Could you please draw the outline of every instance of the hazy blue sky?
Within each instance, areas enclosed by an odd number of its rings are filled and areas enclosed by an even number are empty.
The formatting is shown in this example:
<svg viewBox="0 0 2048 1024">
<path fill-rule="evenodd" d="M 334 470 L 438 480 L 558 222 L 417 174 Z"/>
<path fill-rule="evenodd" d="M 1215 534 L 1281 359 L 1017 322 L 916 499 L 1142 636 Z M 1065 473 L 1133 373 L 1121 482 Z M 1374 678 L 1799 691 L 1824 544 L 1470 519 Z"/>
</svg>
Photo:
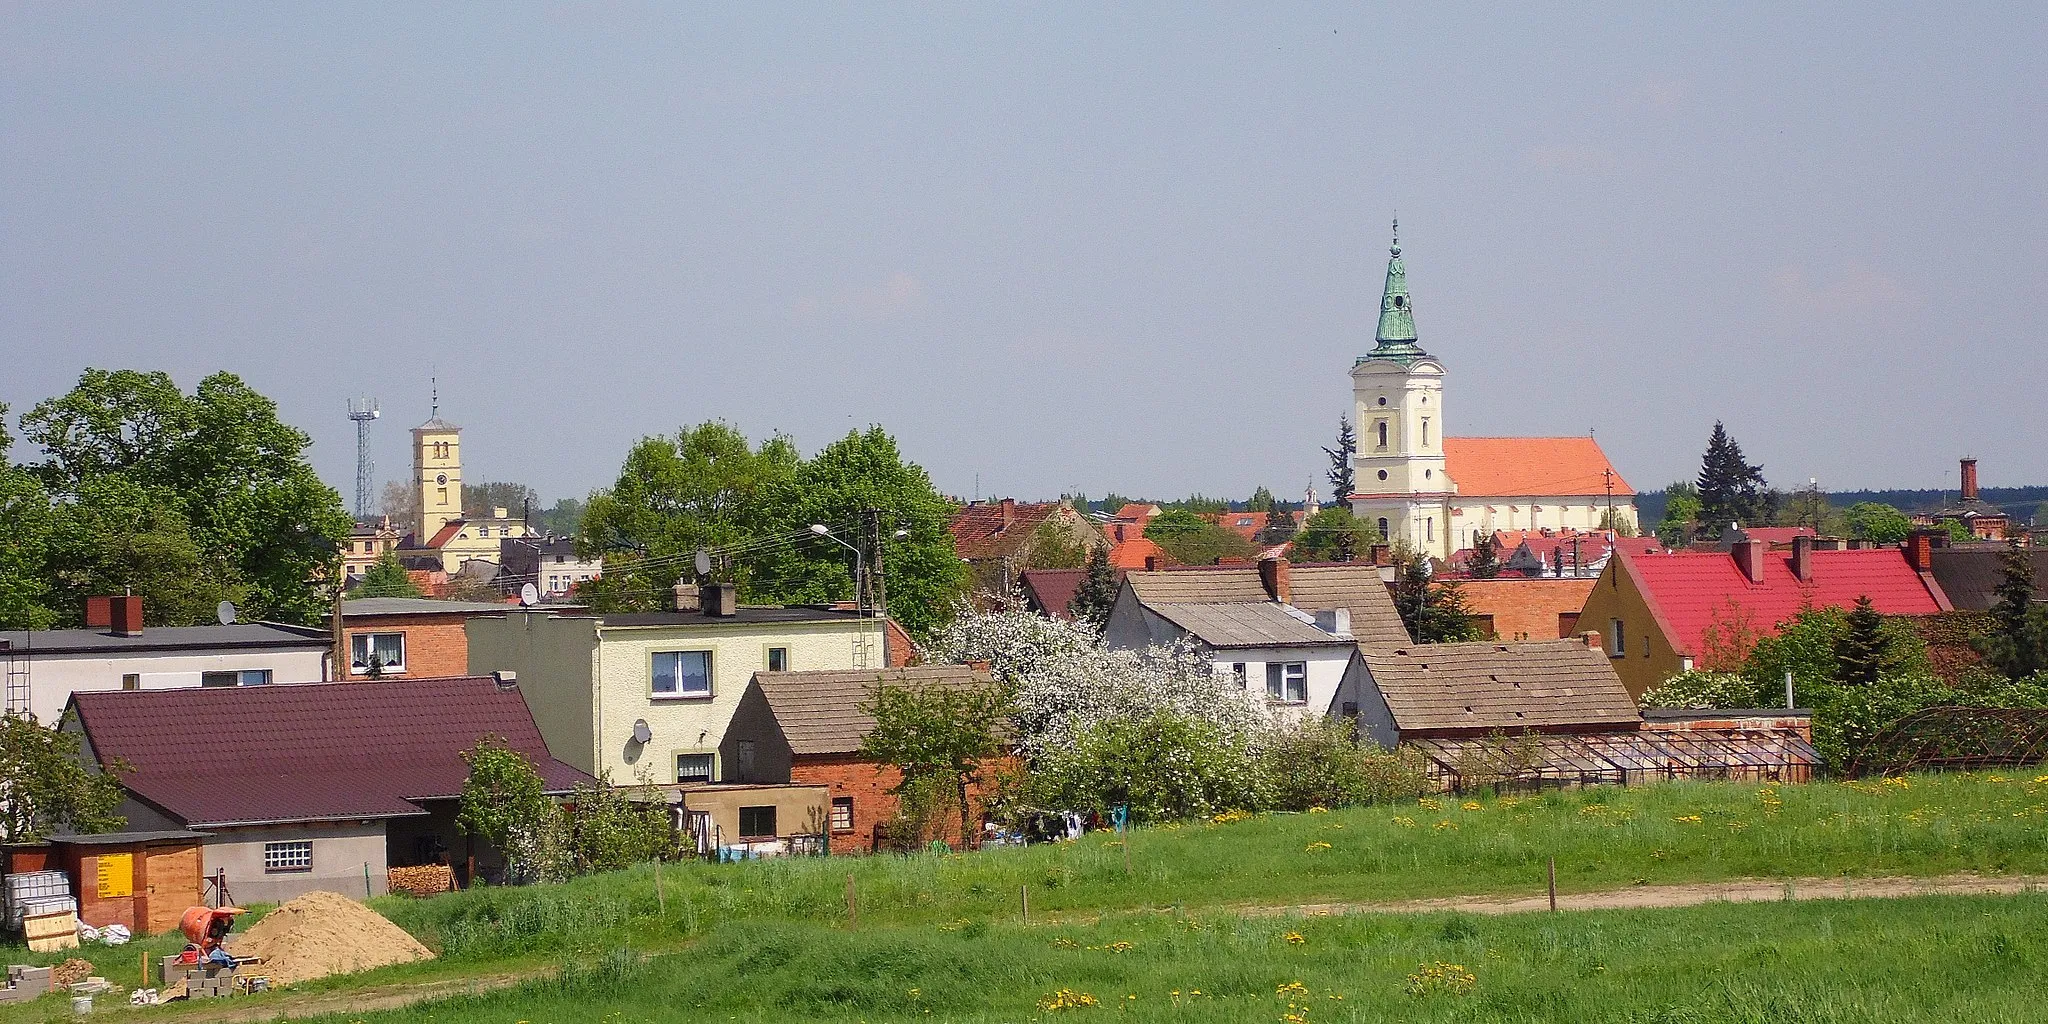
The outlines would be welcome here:
<svg viewBox="0 0 2048 1024">
<path fill-rule="evenodd" d="M 440 376 L 443 415 L 463 425 L 471 478 L 522 478 L 550 499 L 608 483 L 633 438 L 716 417 L 815 449 L 854 425 L 885 424 L 946 491 L 983 494 L 1300 492 L 1349 401 L 1347 368 L 1371 344 L 1390 216 L 1398 209 L 1422 341 L 1450 367 L 1446 428 L 1453 434 L 1579 433 L 1591 428 L 1640 490 L 1691 474 L 1716 417 L 1780 485 L 1952 487 L 1958 454 L 1980 455 L 1986 485 L 2048 482 L 2043 296 L 2048 294 L 2048 6 L 1925 4 L 1920 12 L 1620 3 L 1586 16 L 1455 5 L 1094 9 L 1039 4 L 678 8 L 666 5 L 62 4 L 0 7 L 0 390 L 17 413 L 93 366 L 166 368 L 187 386 L 218 367 L 238 371 L 316 437 L 315 465 L 348 496 L 355 457 L 345 398 L 376 395 L 379 477 L 405 475 L 405 429 L 427 416 L 428 376 Z"/>
</svg>

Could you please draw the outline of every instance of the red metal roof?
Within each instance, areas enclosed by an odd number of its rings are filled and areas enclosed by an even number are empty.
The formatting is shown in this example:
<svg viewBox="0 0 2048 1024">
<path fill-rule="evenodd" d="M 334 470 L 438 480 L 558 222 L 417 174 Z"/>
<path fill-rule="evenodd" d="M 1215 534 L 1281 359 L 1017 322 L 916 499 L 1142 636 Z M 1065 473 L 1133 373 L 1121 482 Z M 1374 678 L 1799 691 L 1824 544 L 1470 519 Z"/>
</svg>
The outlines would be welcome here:
<svg viewBox="0 0 2048 1024">
<path fill-rule="evenodd" d="M 483 737 L 495 734 L 534 763 L 551 792 L 565 792 L 590 777 L 551 757 L 520 692 L 500 689 L 490 676 L 76 693 L 71 704 L 100 762 L 120 758 L 135 770 L 121 779 L 131 792 L 195 827 L 423 814 L 416 801 L 456 797 L 468 775 L 461 754 Z"/>
<path fill-rule="evenodd" d="M 1087 574 L 1086 569 L 1027 569 L 1020 573 L 1020 586 L 1029 600 L 1046 615 L 1062 619 L 1073 619 L 1068 609 L 1079 587 Z"/>
<path fill-rule="evenodd" d="M 1792 575 L 1789 552 L 1765 552 L 1762 583 L 1750 583 L 1729 553 L 1688 551 L 1642 555 L 1623 549 L 1616 553 L 1623 571 L 1629 572 L 1666 631 L 1667 640 L 1683 654 L 1698 654 L 1702 635 L 1711 624 L 1738 616 L 1748 627 L 1764 635 L 1774 635 L 1778 626 L 1806 607 L 1850 607 L 1862 596 L 1869 596 L 1876 610 L 1885 615 L 1931 615 L 1944 609 L 1927 581 L 1912 568 L 1899 548 L 1811 551 L 1811 580 L 1803 583 Z M 1581 623 L 1585 628 L 1602 629 L 1603 623 Z"/>
</svg>

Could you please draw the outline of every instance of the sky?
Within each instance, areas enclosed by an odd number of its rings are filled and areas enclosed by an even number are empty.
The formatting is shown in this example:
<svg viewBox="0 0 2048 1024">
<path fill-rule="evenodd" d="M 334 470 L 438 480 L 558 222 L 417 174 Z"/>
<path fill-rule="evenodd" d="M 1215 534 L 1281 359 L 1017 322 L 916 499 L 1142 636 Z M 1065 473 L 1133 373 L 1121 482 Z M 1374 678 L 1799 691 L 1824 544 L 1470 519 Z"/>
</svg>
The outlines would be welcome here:
<svg viewBox="0 0 2048 1024">
<path fill-rule="evenodd" d="M 1350 404 L 1348 367 L 1372 345 L 1391 220 L 1397 213 L 1422 344 L 1448 365 L 1445 429 L 1454 436 L 1594 433 L 1639 491 L 1691 476 L 1717 418 L 1780 487 L 1954 487 L 1958 455 L 1979 456 L 1986 487 L 2048 483 L 2048 359 L 2040 301 L 2048 292 L 2048 5 L 1606 5 L 1576 14 L 1546 5 L 961 5 L 375 4 L 0 4 L 0 396 L 16 413 L 71 386 L 85 367 L 165 369 L 187 387 L 220 368 L 238 373 L 313 437 L 312 463 L 346 498 L 354 493 L 353 395 L 375 396 L 378 479 L 402 478 L 436 378 L 442 416 L 463 426 L 466 478 L 525 481 L 549 501 L 608 485 L 633 440 L 715 418 L 814 450 L 854 428 L 881 423 L 946 492 L 962 496 L 1301 494 Z"/>
</svg>

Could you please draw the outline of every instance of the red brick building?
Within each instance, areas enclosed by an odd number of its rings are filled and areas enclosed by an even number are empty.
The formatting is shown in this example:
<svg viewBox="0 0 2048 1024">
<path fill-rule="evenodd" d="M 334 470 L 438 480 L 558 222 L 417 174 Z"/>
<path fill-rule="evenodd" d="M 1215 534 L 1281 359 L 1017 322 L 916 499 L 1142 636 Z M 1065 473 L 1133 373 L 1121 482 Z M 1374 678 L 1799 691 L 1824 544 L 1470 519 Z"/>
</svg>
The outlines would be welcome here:
<svg viewBox="0 0 2048 1024">
<path fill-rule="evenodd" d="M 898 799 L 890 792 L 902 779 L 896 768 L 860 758 L 860 742 L 874 726 L 874 719 L 863 708 L 879 686 L 988 686 L 994 682 L 988 673 L 968 666 L 943 665 L 869 670 L 756 673 L 742 696 L 726 735 L 740 751 L 734 760 L 749 766 L 745 782 L 826 786 L 830 799 L 826 830 L 833 855 L 875 851 L 881 826 L 898 816 Z M 936 837 L 959 846 L 958 825 L 949 821 Z M 970 804 L 979 799 L 980 791 L 970 790 Z"/>
<path fill-rule="evenodd" d="M 448 601 L 416 598 L 363 598 L 344 602 L 342 612 L 344 637 L 349 663 L 346 679 L 385 678 L 435 678 L 468 675 L 468 646 L 464 623 L 477 615 L 502 614 L 509 606 L 497 603 Z"/>
</svg>

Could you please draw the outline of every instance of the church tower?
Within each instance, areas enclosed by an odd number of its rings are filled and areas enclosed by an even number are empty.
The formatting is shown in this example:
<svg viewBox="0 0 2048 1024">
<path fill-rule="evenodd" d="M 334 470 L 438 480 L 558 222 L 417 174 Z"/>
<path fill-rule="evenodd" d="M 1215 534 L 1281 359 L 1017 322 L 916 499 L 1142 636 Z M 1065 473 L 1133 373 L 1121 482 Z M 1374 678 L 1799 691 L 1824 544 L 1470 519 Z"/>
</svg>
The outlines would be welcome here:
<svg viewBox="0 0 2048 1024">
<path fill-rule="evenodd" d="M 1386 538 L 1440 558 L 1448 555 L 1451 530 L 1449 500 L 1456 490 L 1446 472 L 1442 364 L 1420 347 L 1400 248 L 1397 220 L 1384 285 L 1375 348 L 1357 359 L 1351 372 L 1354 394 L 1354 422 L 1358 437 L 1354 464 L 1356 493 L 1349 497 L 1354 513 L 1367 524 L 1379 528 Z"/>
<path fill-rule="evenodd" d="M 448 522 L 463 519 L 460 447 L 460 427 L 442 420 L 438 415 L 438 397 L 436 393 L 430 419 L 412 430 L 413 448 L 413 479 L 418 490 L 420 515 L 415 530 L 416 543 L 425 546 Z"/>
</svg>

